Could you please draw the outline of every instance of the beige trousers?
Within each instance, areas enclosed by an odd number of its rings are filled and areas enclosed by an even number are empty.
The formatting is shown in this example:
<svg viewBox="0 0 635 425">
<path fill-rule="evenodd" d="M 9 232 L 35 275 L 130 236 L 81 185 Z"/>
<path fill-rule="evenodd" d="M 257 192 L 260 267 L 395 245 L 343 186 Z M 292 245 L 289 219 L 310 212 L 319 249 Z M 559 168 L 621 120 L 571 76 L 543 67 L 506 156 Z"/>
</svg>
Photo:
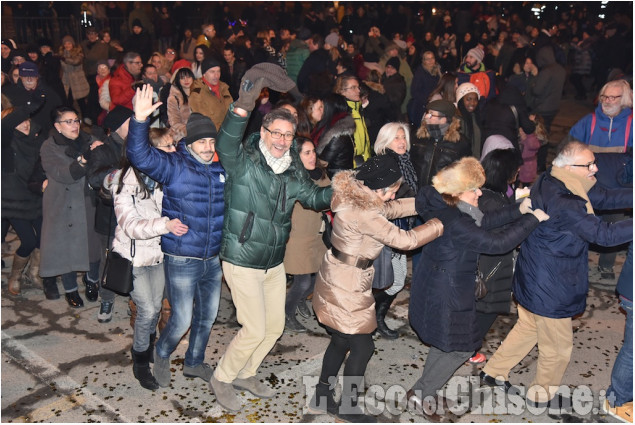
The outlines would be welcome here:
<svg viewBox="0 0 635 425">
<path fill-rule="evenodd" d="M 515 366 L 538 344 L 538 358 L 536 375 L 527 392 L 527 398 L 534 401 L 543 402 L 550 400 L 557 391 L 570 360 L 573 344 L 573 335 L 571 318 L 553 319 L 533 314 L 518 304 L 518 321 L 495 353 L 487 363 L 483 370 L 489 376 L 508 379 L 510 370 Z"/>
<path fill-rule="evenodd" d="M 222 382 L 231 383 L 237 378 L 244 379 L 255 376 L 261 363 L 284 331 L 285 321 L 286 273 L 283 264 L 266 271 L 258 269 L 247 268 L 234 265 L 225 261 L 222 266 L 225 279 L 231 291 L 232 299 L 236 308 L 237 318 L 242 327 L 229 345 L 225 353 L 219 362 L 214 374 L 215 378 Z"/>
</svg>

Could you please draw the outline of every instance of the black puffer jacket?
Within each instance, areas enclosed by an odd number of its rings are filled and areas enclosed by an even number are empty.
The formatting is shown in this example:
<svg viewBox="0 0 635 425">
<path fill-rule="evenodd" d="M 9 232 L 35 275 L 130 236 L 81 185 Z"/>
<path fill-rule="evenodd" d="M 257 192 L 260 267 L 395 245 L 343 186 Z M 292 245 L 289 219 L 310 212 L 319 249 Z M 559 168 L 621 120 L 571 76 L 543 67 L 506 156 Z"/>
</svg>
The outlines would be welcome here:
<svg viewBox="0 0 635 425">
<path fill-rule="evenodd" d="M 13 152 L 14 169 L 10 171 L 2 169 L 2 218 L 17 218 L 31 220 L 42 216 L 42 195 L 29 190 L 28 183 L 39 157 L 39 151 L 44 139 L 38 124 L 32 121 L 29 136 L 17 130 L 14 130 L 11 145 Z M 12 114 L 2 119 L 3 127 Z"/>
<path fill-rule="evenodd" d="M 350 114 L 343 114 L 335 117 L 327 131 L 325 131 L 319 139 L 316 151 L 320 159 L 328 163 L 327 172 L 331 179 L 336 172 L 353 168 L 354 146 L 355 121 Z"/>
<path fill-rule="evenodd" d="M 447 132 L 442 139 L 435 139 L 431 137 L 423 120 L 421 126 L 411 137 L 412 145 L 410 152 L 412 163 L 417 173 L 419 188 L 431 184 L 432 177 L 441 169 L 453 162 L 467 156 L 471 156 L 471 143 L 465 136 L 460 133 L 460 120 L 456 117 L 454 117 Z"/>
<path fill-rule="evenodd" d="M 483 313 L 489 313 L 508 314 L 510 311 L 511 291 L 513 272 L 513 250 L 501 255 L 488 255 L 482 254 L 479 258 L 479 270 L 485 277 L 493 271 L 500 262 L 497 270 L 486 283 L 488 291 L 485 297 L 477 301 L 476 306 L 476 310 Z M 494 213 L 513 203 L 505 194 L 484 188 L 482 190 L 483 194 L 479 199 L 479 209 L 485 214 Z"/>
</svg>

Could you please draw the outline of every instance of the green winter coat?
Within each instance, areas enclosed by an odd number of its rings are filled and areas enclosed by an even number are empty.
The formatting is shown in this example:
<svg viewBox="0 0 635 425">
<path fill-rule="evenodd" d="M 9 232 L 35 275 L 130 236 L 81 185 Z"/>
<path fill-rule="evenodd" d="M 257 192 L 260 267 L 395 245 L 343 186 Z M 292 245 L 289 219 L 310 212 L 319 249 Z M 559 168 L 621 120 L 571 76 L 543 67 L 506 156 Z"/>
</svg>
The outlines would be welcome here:
<svg viewBox="0 0 635 425">
<path fill-rule="evenodd" d="M 300 161 L 295 140 L 290 149 L 293 161 L 288 170 L 276 175 L 269 166 L 259 148 L 260 134 L 256 133 L 250 134 L 242 144 L 242 137 L 247 125 L 248 117 L 241 117 L 234 113 L 232 104 L 216 140 L 216 150 L 227 175 L 225 187 L 225 216 L 220 254 L 222 260 L 238 266 L 265 270 L 277 266 L 283 262 L 285 250 L 291 227 L 291 215 L 296 200 L 309 209 L 322 210 L 329 208 L 332 192 L 330 187 L 319 187 L 310 178 Z"/>
</svg>

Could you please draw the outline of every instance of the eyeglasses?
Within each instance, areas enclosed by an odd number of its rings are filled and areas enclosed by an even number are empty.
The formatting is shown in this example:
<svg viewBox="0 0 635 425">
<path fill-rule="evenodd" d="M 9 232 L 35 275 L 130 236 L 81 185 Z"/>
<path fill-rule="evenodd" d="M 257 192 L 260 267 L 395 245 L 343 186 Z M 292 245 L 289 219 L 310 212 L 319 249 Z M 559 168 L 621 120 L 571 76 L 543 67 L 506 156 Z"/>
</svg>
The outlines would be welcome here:
<svg viewBox="0 0 635 425">
<path fill-rule="evenodd" d="M 291 141 L 294 139 L 295 135 L 292 133 L 280 133 L 282 132 L 276 130 L 272 131 L 267 128 L 263 126 L 264 129 L 270 132 L 272 138 L 276 140 L 281 138 L 284 134 L 284 138 L 287 141 Z"/>
<path fill-rule="evenodd" d="M 345 88 L 342 89 L 343 91 L 348 90 L 360 90 L 360 86 L 358 85 L 356 86 L 352 86 Z"/>
<path fill-rule="evenodd" d="M 578 167 L 586 167 L 590 172 L 592 168 L 593 167 L 597 167 L 597 163 L 596 160 L 594 160 L 586 164 L 571 164 L 571 166 Z"/>
<path fill-rule="evenodd" d="M 611 96 L 601 95 L 600 98 L 601 102 L 602 101 L 608 100 L 612 102 L 622 97 L 622 95 L 616 96 Z"/>
<path fill-rule="evenodd" d="M 436 118 L 442 118 L 446 117 L 443 115 L 435 115 L 431 113 L 427 113 L 426 115 L 425 113 L 425 117 L 429 119 L 433 117 Z"/>
<path fill-rule="evenodd" d="M 167 51 L 166 54 L 173 55 L 174 55 L 177 53 L 173 51 Z"/>
<path fill-rule="evenodd" d="M 70 119 L 66 120 L 61 120 L 56 122 L 63 123 L 64 123 L 68 125 L 76 124 L 80 124 L 82 122 L 80 119 L 76 119 L 72 120 L 73 119 Z"/>
<path fill-rule="evenodd" d="M 129 62 L 129 63 L 137 65 L 141 65 L 144 63 L 140 61 L 133 61 Z"/>
</svg>

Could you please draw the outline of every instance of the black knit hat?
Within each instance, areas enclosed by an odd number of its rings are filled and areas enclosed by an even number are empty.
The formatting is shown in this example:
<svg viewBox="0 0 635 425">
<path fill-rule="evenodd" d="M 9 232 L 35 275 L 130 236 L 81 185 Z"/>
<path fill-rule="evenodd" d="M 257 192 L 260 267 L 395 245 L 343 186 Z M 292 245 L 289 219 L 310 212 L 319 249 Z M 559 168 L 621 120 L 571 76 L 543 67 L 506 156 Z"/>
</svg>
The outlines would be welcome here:
<svg viewBox="0 0 635 425">
<path fill-rule="evenodd" d="M 113 132 L 117 130 L 125 121 L 133 115 L 133 110 L 130 109 L 121 105 L 117 105 L 114 109 L 109 112 L 105 117 L 103 127 L 108 129 Z"/>
<path fill-rule="evenodd" d="M 137 19 L 134 19 L 132 23 L 132 27 L 137 26 L 143 28 L 143 26 L 140 19 L 136 18 Z"/>
<path fill-rule="evenodd" d="M 201 70 L 202 74 L 204 74 L 211 68 L 216 67 L 220 67 L 220 64 L 215 58 L 211 57 L 209 58 L 205 58 L 201 64 Z"/>
<path fill-rule="evenodd" d="M 400 68 L 400 61 L 398 57 L 392 57 L 386 62 L 386 66 L 390 66 L 394 67 L 398 72 Z"/>
<path fill-rule="evenodd" d="M 374 190 L 389 187 L 401 178 L 402 174 L 398 163 L 392 156 L 386 155 L 382 155 L 378 156 L 372 157 L 362 165 L 356 169 L 357 173 L 355 177 L 359 180 L 362 180 L 367 187 Z"/>
<path fill-rule="evenodd" d="M 188 145 L 202 138 L 217 138 L 217 131 L 214 124 L 210 118 L 199 113 L 192 113 L 189 118 L 186 127 L 187 136 L 183 139 Z"/>
<path fill-rule="evenodd" d="M 446 100 L 441 99 L 429 102 L 426 107 L 429 112 L 431 110 L 439 112 L 449 119 L 448 121 L 452 119 L 456 112 L 455 106 L 450 102 Z"/>
</svg>

